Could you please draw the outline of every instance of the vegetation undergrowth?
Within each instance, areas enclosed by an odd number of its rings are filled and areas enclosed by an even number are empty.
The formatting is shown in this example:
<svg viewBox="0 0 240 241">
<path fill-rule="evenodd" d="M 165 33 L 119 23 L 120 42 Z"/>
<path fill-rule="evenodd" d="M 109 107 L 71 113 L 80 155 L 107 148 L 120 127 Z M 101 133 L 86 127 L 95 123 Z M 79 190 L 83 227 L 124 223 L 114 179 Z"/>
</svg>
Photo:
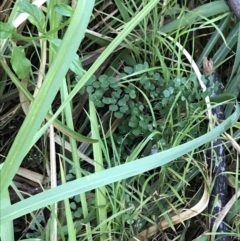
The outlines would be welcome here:
<svg viewBox="0 0 240 241">
<path fill-rule="evenodd" d="M 239 92 L 239 50 L 238 40 L 239 24 L 223 0 L 209 3 L 195 2 L 196 8 L 192 8 L 190 2 L 179 3 L 175 1 L 161 2 L 157 0 L 75 1 L 38 1 L 19 0 L 15 1 L 4 1 L 0 9 L 4 14 L 0 16 L 0 61 L 1 65 L 0 104 L 1 157 L 0 176 L 0 241 L 19 240 L 102 240 L 215 240 L 215 234 L 209 231 L 209 213 L 207 209 L 212 185 L 211 173 L 206 158 L 212 140 L 220 137 L 225 140 L 230 207 L 221 213 L 229 227 L 228 235 L 234 240 L 239 240 L 239 166 L 238 162 L 239 114 L 238 98 Z M 206 88 L 207 79 L 201 74 L 202 62 L 204 56 L 211 56 L 223 80 L 223 95 L 208 99 L 214 88 Z M 211 114 L 211 108 L 221 104 L 225 106 L 225 120 L 216 120 Z"/>
</svg>

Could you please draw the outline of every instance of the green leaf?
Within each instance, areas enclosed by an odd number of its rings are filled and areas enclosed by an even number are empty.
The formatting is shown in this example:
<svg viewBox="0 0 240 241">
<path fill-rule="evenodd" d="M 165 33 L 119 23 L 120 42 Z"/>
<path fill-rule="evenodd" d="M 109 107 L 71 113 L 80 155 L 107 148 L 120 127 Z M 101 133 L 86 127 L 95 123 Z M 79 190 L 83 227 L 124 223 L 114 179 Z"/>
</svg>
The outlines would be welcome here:
<svg viewBox="0 0 240 241">
<path fill-rule="evenodd" d="M 96 81 L 91 85 L 96 89 L 100 87 L 100 82 Z"/>
<path fill-rule="evenodd" d="M 144 69 L 148 69 L 149 67 L 149 66 L 148 62 L 144 62 L 143 67 Z"/>
<path fill-rule="evenodd" d="M 151 82 L 149 80 L 145 82 L 144 86 L 145 90 L 149 90 L 151 85 Z"/>
<path fill-rule="evenodd" d="M 139 121 L 139 120 L 136 116 L 132 116 L 131 118 L 131 122 L 133 122 L 138 123 Z"/>
<path fill-rule="evenodd" d="M 154 73 L 153 78 L 155 80 L 160 80 L 161 78 L 160 79 L 160 74 L 158 73 Z"/>
<path fill-rule="evenodd" d="M 174 93 L 174 88 L 173 87 L 169 87 L 168 89 L 171 95 L 172 94 Z"/>
<path fill-rule="evenodd" d="M 148 124 L 143 120 L 142 119 L 139 123 L 139 127 L 140 126 L 145 130 L 149 129 L 148 128 Z"/>
<path fill-rule="evenodd" d="M 124 72 L 128 74 L 132 74 L 133 72 L 133 68 L 131 67 L 126 66 L 125 68 L 124 66 Z"/>
<path fill-rule="evenodd" d="M 19 78 L 21 79 L 25 78 L 29 74 L 31 66 L 31 62 L 25 57 L 25 53 L 23 48 L 15 46 L 13 49 L 13 50 L 10 62 L 11 62 L 12 66 L 12 67 L 16 73 Z"/>
<path fill-rule="evenodd" d="M 131 98 L 128 97 L 130 96 L 126 94 L 123 99 L 124 99 L 125 103 L 126 102 Z"/>
<path fill-rule="evenodd" d="M 7 39 L 12 37 L 13 33 L 17 32 L 16 31 L 15 27 L 11 24 L 10 23 L 6 23 L 0 22 L 0 39 Z"/>
<path fill-rule="evenodd" d="M 162 101 L 162 105 L 164 106 L 168 103 L 168 99 L 167 98 L 163 98 Z"/>
<path fill-rule="evenodd" d="M 144 105 L 140 104 L 139 107 L 138 107 L 141 112 L 144 110 Z"/>
<path fill-rule="evenodd" d="M 119 98 L 122 92 L 122 91 L 123 90 L 119 89 L 116 91 L 112 92 L 111 96 L 114 97 Z"/>
<path fill-rule="evenodd" d="M 148 72 L 149 77 L 150 76 L 153 76 L 154 74 L 154 70 L 153 72 L 152 70 Z"/>
<path fill-rule="evenodd" d="M 95 89 L 91 86 L 88 86 L 86 89 L 86 90 L 89 94 L 93 94 L 92 93 L 94 90 Z"/>
<path fill-rule="evenodd" d="M 119 100 L 118 103 L 119 106 L 123 106 L 126 105 L 126 100 L 123 98 Z"/>
<path fill-rule="evenodd" d="M 181 100 L 184 101 L 187 99 L 183 96 L 181 96 Z"/>
<path fill-rule="evenodd" d="M 77 207 L 75 202 L 71 202 L 71 203 L 70 205 L 71 209 L 75 210 L 76 208 Z"/>
<path fill-rule="evenodd" d="M 130 126 L 128 127 L 136 128 L 138 125 L 139 124 L 135 122 L 131 122 L 131 120 L 128 125 Z"/>
<path fill-rule="evenodd" d="M 136 94 L 135 90 L 130 90 L 129 94 L 130 98 L 135 99 L 136 98 Z"/>
<path fill-rule="evenodd" d="M 149 89 L 151 90 L 155 90 L 155 85 L 153 84 L 151 84 Z"/>
<path fill-rule="evenodd" d="M 165 98 L 168 98 L 170 95 L 170 91 L 168 90 L 164 90 L 163 93 Z"/>
<path fill-rule="evenodd" d="M 139 72 L 144 70 L 146 66 L 142 65 L 143 64 L 139 64 L 135 66 L 134 69 L 135 72 Z"/>
<path fill-rule="evenodd" d="M 120 111 L 123 113 L 127 113 L 125 112 L 129 109 L 127 105 L 120 107 Z"/>
<path fill-rule="evenodd" d="M 108 97 L 104 97 L 102 100 L 103 103 L 107 104 L 111 104 L 112 103 L 112 99 Z"/>
<path fill-rule="evenodd" d="M 95 97 L 99 99 L 102 98 L 103 94 L 103 91 L 99 89 L 99 90 L 96 91 L 94 95 L 95 96 L 97 96 Z"/>
<path fill-rule="evenodd" d="M 143 74 L 140 78 L 140 82 L 141 84 L 145 84 L 148 80 L 148 78 L 146 74 Z"/>
<path fill-rule="evenodd" d="M 114 77 L 109 77 L 108 80 L 109 83 L 112 84 L 117 84 L 118 86 L 117 81 Z"/>
<path fill-rule="evenodd" d="M 133 118 L 137 118 L 135 117 L 138 116 L 140 114 L 139 110 L 135 105 L 132 109 L 132 115 L 133 115 L 131 119 Z"/>
<path fill-rule="evenodd" d="M 27 1 L 23 1 L 18 4 L 19 9 L 19 12 L 24 13 L 30 14 L 29 15 L 28 20 L 34 25 L 37 27 L 38 31 L 43 33 L 44 31 L 45 21 L 45 17 L 43 13 L 36 5 L 32 4 Z"/>
<path fill-rule="evenodd" d="M 138 136 L 142 134 L 142 130 L 139 128 L 137 128 L 133 130 L 132 133 L 136 136 Z"/>
<path fill-rule="evenodd" d="M 94 103 L 97 107 L 101 107 L 100 108 L 105 106 L 106 105 L 102 102 L 98 100 L 95 100 Z M 91 101 L 91 98 L 90 99 Z"/>
<path fill-rule="evenodd" d="M 106 81 L 101 83 L 101 88 L 106 89 L 108 89 L 109 85 L 110 84 Z"/>
<path fill-rule="evenodd" d="M 115 111 L 114 116 L 119 119 L 123 117 L 123 113 L 121 112 L 116 112 Z"/>
<path fill-rule="evenodd" d="M 102 83 L 107 81 L 108 77 L 107 75 L 102 75 L 99 77 L 99 81 Z"/>
<path fill-rule="evenodd" d="M 114 111 L 113 112 L 118 110 L 118 106 L 116 105 L 110 105 L 109 108 L 110 111 Z"/>
<path fill-rule="evenodd" d="M 74 11 L 74 9 L 68 5 L 64 3 L 59 3 L 54 6 L 54 10 L 59 14 L 63 16 L 70 17 L 73 15 Z"/>
</svg>

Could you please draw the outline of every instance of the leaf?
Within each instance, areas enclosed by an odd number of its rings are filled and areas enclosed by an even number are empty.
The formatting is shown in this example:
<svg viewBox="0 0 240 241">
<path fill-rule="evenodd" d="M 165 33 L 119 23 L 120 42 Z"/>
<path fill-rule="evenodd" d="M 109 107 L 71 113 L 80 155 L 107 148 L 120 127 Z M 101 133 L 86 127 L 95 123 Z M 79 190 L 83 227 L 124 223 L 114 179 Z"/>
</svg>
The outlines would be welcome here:
<svg viewBox="0 0 240 241">
<path fill-rule="evenodd" d="M 151 84 L 150 89 L 151 90 L 155 90 L 155 88 L 156 88 L 154 84 Z"/>
<path fill-rule="evenodd" d="M 130 121 L 128 125 L 130 126 L 128 127 L 136 128 L 138 125 L 138 123 Z"/>
<path fill-rule="evenodd" d="M 119 119 L 123 117 L 123 113 L 121 112 L 115 112 L 114 115 L 117 119 Z"/>
<path fill-rule="evenodd" d="M 165 106 L 168 102 L 167 98 L 163 98 L 162 101 L 162 105 Z"/>
<path fill-rule="evenodd" d="M 114 77 L 109 77 L 108 80 L 109 83 L 112 84 L 117 84 L 118 86 L 117 81 Z"/>
<path fill-rule="evenodd" d="M 110 105 L 109 108 L 110 111 L 114 111 L 113 112 L 118 110 L 118 106 L 116 105 Z"/>
<path fill-rule="evenodd" d="M 168 89 L 171 95 L 172 94 L 174 93 L 174 88 L 173 87 L 169 87 Z"/>
<path fill-rule="evenodd" d="M 23 50 L 22 47 L 19 47 L 15 46 L 12 53 L 11 60 L 12 67 L 16 73 L 19 78 L 22 79 L 26 77 L 29 74 L 31 66 L 31 63 L 25 56 L 24 48 Z"/>
<path fill-rule="evenodd" d="M 59 3 L 54 6 L 54 10 L 59 14 L 63 16 L 70 17 L 73 15 L 74 11 L 74 9 L 68 5 L 64 3 Z"/>
<path fill-rule="evenodd" d="M 135 90 L 130 90 L 129 94 L 130 98 L 135 99 L 136 98 L 136 94 Z"/>
<path fill-rule="evenodd" d="M 84 73 L 84 69 L 82 68 L 82 64 L 78 55 L 75 52 L 74 57 L 71 63 L 70 68 L 74 73 L 81 77 Z M 48 40 L 51 42 L 51 48 L 53 49 L 54 53 L 57 53 L 59 48 L 60 48 L 60 46 L 62 42 L 62 40 L 60 39 L 52 39 Z"/>
<path fill-rule="evenodd" d="M 95 82 L 91 85 L 96 89 L 100 87 L 100 82 L 96 82 L 98 81 Z"/>
<path fill-rule="evenodd" d="M 108 97 L 104 97 L 102 100 L 103 103 L 107 104 L 111 104 L 112 103 L 112 99 Z"/>
<path fill-rule="evenodd" d="M 146 74 L 143 74 L 140 78 L 140 82 L 141 84 L 145 84 L 148 80 L 148 78 Z"/>
<path fill-rule="evenodd" d="M 129 109 L 127 105 L 120 107 L 120 112 L 125 113 L 126 113 L 128 109 Z"/>
<path fill-rule="evenodd" d="M 116 91 L 112 92 L 111 96 L 114 98 L 114 97 L 119 98 L 120 98 L 120 96 L 122 92 L 122 91 L 123 90 L 119 89 Z"/>
<path fill-rule="evenodd" d="M 89 94 L 93 94 L 92 93 L 94 90 L 92 86 L 88 86 L 86 90 Z"/>
<path fill-rule="evenodd" d="M 167 98 L 170 96 L 170 91 L 168 90 L 164 90 L 163 93 L 166 99 Z"/>
<path fill-rule="evenodd" d="M 220 103 L 228 101 L 235 101 L 236 98 L 235 95 L 234 95 L 230 93 L 223 93 L 225 94 L 220 94 L 216 96 L 210 98 L 211 102 L 214 103 Z"/>
<path fill-rule="evenodd" d="M 140 104 L 139 107 L 138 107 L 141 112 L 144 110 L 144 105 Z"/>
<path fill-rule="evenodd" d="M 142 134 L 142 130 L 139 128 L 137 128 L 132 131 L 133 135 L 138 136 Z"/>
<path fill-rule="evenodd" d="M 32 4 L 27 1 L 21 1 L 18 6 L 19 10 L 18 11 L 22 13 L 26 13 L 29 14 L 28 20 L 34 25 L 37 27 L 38 31 L 43 33 L 44 31 L 45 21 L 45 17 L 43 13 L 36 5 Z"/>
<path fill-rule="evenodd" d="M 154 73 L 153 78 L 155 80 L 160 80 L 161 78 L 159 73 Z"/>
<path fill-rule="evenodd" d="M 99 81 L 102 83 L 107 81 L 108 77 L 107 75 L 102 75 L 99 77 Z"/>
<path fill-rule="evenodd" d="M 101 88 L 106 89 L 107 90 L 109 86 L 109 83 L 106 81 L 101 83 Z"/>
<path fill-rule="evenodd" d="M 125 68 L 124 66 L 124 72 L 128 74 L 132 74 L 133 72 L 133 68 L 131 67 L 126 66 Z"/>
<path fill-rule="evenodd" d="M 147 90 L 149 90 L 151 85 L 151 82 L 150 81 L 146 81 L 144 85 L 144 89 Z"/>
<path fill-rule="evenodd" d="M 0 22 L 0 39 L 7 39 L 12 37 L 13 33 L 17 32 L 16 31 L 15 27 L 11 24 L 10 23 L 6 23 Z"/>
<path fill-rule="evenodd" d="M 144 70 L 145 68 L 145 66 L 141 64 L 137 64 L 139 65 L 134 66 L 134 72 L 139 72 Z"/>
<path fill-rule="evenodd" d="M 166 10 L 167 14 L 171 15 L 169 16 L 174 16 L 180 12 L 182 11 L 182 9 L 179 4 L 176 4 L 176 5 L 171 8 L 170 8 Z"/>
</svg>

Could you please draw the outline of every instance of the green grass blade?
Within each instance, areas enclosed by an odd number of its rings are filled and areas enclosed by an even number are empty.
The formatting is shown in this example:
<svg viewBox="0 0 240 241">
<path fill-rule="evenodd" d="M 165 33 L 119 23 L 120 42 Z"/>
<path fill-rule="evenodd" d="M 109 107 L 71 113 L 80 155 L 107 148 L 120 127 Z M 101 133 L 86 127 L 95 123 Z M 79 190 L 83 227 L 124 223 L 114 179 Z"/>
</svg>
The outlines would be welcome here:
<svg viewBox="0 0 240 241">
<path fill-rule="evenodd" d="M 0 233 L 1 241 L 14 241 L 14 233 L 13 224 L 12 220 L 10 220 L 6 222 L 0 222 Z M 10 198 L 8 190 L 3 190 L 5 191 L 1 192 L 0 207 L 2 208 L 9 207 L 11 205 L 10 200 Z"/>
<path fill-rule="evenodd" d="M 72 61 L 72 57 L 76 52 L 82 39 L 83 39 L 92 11 L 95 0 L 83 0 L 79 1 L 71 22 L 67 30 L 63 40 L 55 59 L 50 68 L 47 74 L 44 82 L 36 98 L 33 103 L 28 115 L 18 133 L 6 159 L 5 164 L 0 174 L 0 190 L 3 191 L 7 189 L 10 184 L 24 157 L 31 147 L 33 137 L 39 128 L 54 98 L 62 83 L 63 79 Z"/>
<path fill-rule="evenodd" d="M 194 24 L 195 20 L 202 16 L 205 17 L 209 17 L 222 13 L 224 13 L 229 10 L 229 8 L 226 3 L 226 2 L 221 0 L 219 1 L 215 1 L 196 8 L 195 9 L 190 11 L 189 13 L 185 14 L 183 19 L 177 19 L 167 24 L 161 28 L 160 29 L 161 32 L 167 33 L 183 27 L 190 24 Z"/>
<path fill-rule="evenodd" d="M 239 106 L 236 102 L 236 110 L 231 116 L 211 131 L 191 141 L 160 153 L 139 159 L 101 172 L 90 175 L 55 188 L 42 193 L 6 208 L 2 209 L 0 215 L 0 222 L 3 223 L 24 215 L 34 210 L 73 196 L 77 195 L 117 181 L 131 177 L 166 164 L 195 149 L 202 145 L 215 139 L 225 131 L 233 126 L 238 119 L 240 112 Z"/>
<path fill-rule="evenodd" d="M 103 186 L 98 188 L 95 191 L 96 215 L 97 214 L 98 225 L 99 224 L 100 224 L 105 220 L 107 219 L 107 212 L 106 208 L 107 204 L 106 197 L 106 190 L 105 186 Z M 100 142 L 93 144 L 94 164 L 95 169 L 95 173 L 102 172 L 100 171 L 104 170 L 103 163 L 103 159 L 102 152 L 100 144 Z M 100 140 L 100 136 L 98 127 L 98 123 L 95 106 L 94 105 L 92 101 L 90 101 L 89 104 L 90 111 L 91 127 L 92 137 Z M 107 232 L 107 226 L 105 223 L 104 225 L 100 225 L 100 240 L 105 241 L 107 238 L 106 234 Z"/>
<path fill-rule="evenodd" d="M 71 147 L 72 157 L 75 167 L 76 177 L 78 178 L 82 178 L 81 167 L 79 161 L 77 150 L 77 145 L 76 141 L 72 138 L 70 138 L 70 143 Z M 73 129 L 74 128 L 72 112 L 70 103 L 68 104 L 65 109 L 65 113 L 66 121 L 68 126 Z M 82 207 L 84 218 L 87 218 L 89 214 L 87 202 L 85 194 L 83 193 L 84 194 L 80 194 L 81 205 Z M 66 81 L 63 85 L 62 91 L 63 101 L 68 95 L 68 91 Z M 90 223 L 86 223 L 86 231 L 87 233 L 91 233 L 91 228 Z M 92 238 L 89 234 L 89 241 L 93 240 L 92 239 Z"/>
<path fill-rule="evenodd" d="M 71 209 L 69 199 L 66 198 L 65 200 L 64 198 L 65 213 L 67 221 L 67 225 L 69 237 L 69 240 L 74 241 L 76 241 L 76 236 L 74 228 L 73 217 L 73 212 L 72 214 Z M 63 167 L 61 161 L 60 163 L 60 168 L 62 183 L 66 183 L 66 181 L 65 179 Z"/>
</svg>

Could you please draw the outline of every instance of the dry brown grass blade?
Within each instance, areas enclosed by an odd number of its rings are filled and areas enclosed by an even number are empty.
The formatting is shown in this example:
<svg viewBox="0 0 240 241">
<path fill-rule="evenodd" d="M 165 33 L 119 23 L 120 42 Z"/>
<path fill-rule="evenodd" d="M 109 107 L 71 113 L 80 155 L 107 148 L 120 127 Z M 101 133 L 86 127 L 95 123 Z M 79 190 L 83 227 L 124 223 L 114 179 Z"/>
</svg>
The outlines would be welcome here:
<svg viewBox="0 0 240 241">
<path fill-rule="evenodd" d="M 17 115 L 20 110 L 20 104 L 17 105 L 11 109 L 6 113 L 0 116 L 0 127 L 4 125 L 16 115 Z M 1 114 L 1 110 L 0 112 Z"/>
<path fill-rule="evenodd" d="M 42 184 L 44 180 L 44 176 L 43 175 L 27 169 L 25 168 L 20 167 L 17 172 L 18 175 L 23 177 L 34 182 L 39 184 L 40 183 Z"/>
<path fill-rule="evenodd" d="M 27 115 L 30 107 L 31 102 L 29 100 L 19 88 L 19 97 L 20 101 L 23 111 L 25 114 L 26 115 Z M 22 82 L 22 84 L 27 90 L 28 81 L 27 77 L 26 79 L 22 79 L 21 84 Z"/>
<path fill-rule="evenodd" d="M 194 206 L 190 209 L 188 209 L 178 215 L 171 217 L 171 221 L 173 225 L 175 225 L 183 222 L 196 216 L 202 212 L 207 206 L 209 201 L 210 195 L 209 189 L 207 184 L 205 184 L 204 188 L 204 192 L 200 201 Z M 136 236 L 131 239 L 131 241 L 142 241 L 154 235 L 160 230 L 164 230 L 170 227 L 168 222 L 164 221 L 158 223 L 158 226 L 152 226 L 149 228 L 144 230 Z"/>
<path fill-rule="evenodd" d="M 233 139 L 235 138 L 232 138 L 229 134 L 225 132 L 224 134 L 229 141 L 230 141 L 232 145 L 236 150 L 240 155 L 240 147 L 238 143 Z"/>
<path fill-rule="evenodd" d="M 5 0 L 1 3 L 0 10 L 0 21 L 4 21 L 3 20 L 8 18 L 9 17 L 10 9 L 11 6 L 13 2 L 13 0 Z"/>
</svg>

